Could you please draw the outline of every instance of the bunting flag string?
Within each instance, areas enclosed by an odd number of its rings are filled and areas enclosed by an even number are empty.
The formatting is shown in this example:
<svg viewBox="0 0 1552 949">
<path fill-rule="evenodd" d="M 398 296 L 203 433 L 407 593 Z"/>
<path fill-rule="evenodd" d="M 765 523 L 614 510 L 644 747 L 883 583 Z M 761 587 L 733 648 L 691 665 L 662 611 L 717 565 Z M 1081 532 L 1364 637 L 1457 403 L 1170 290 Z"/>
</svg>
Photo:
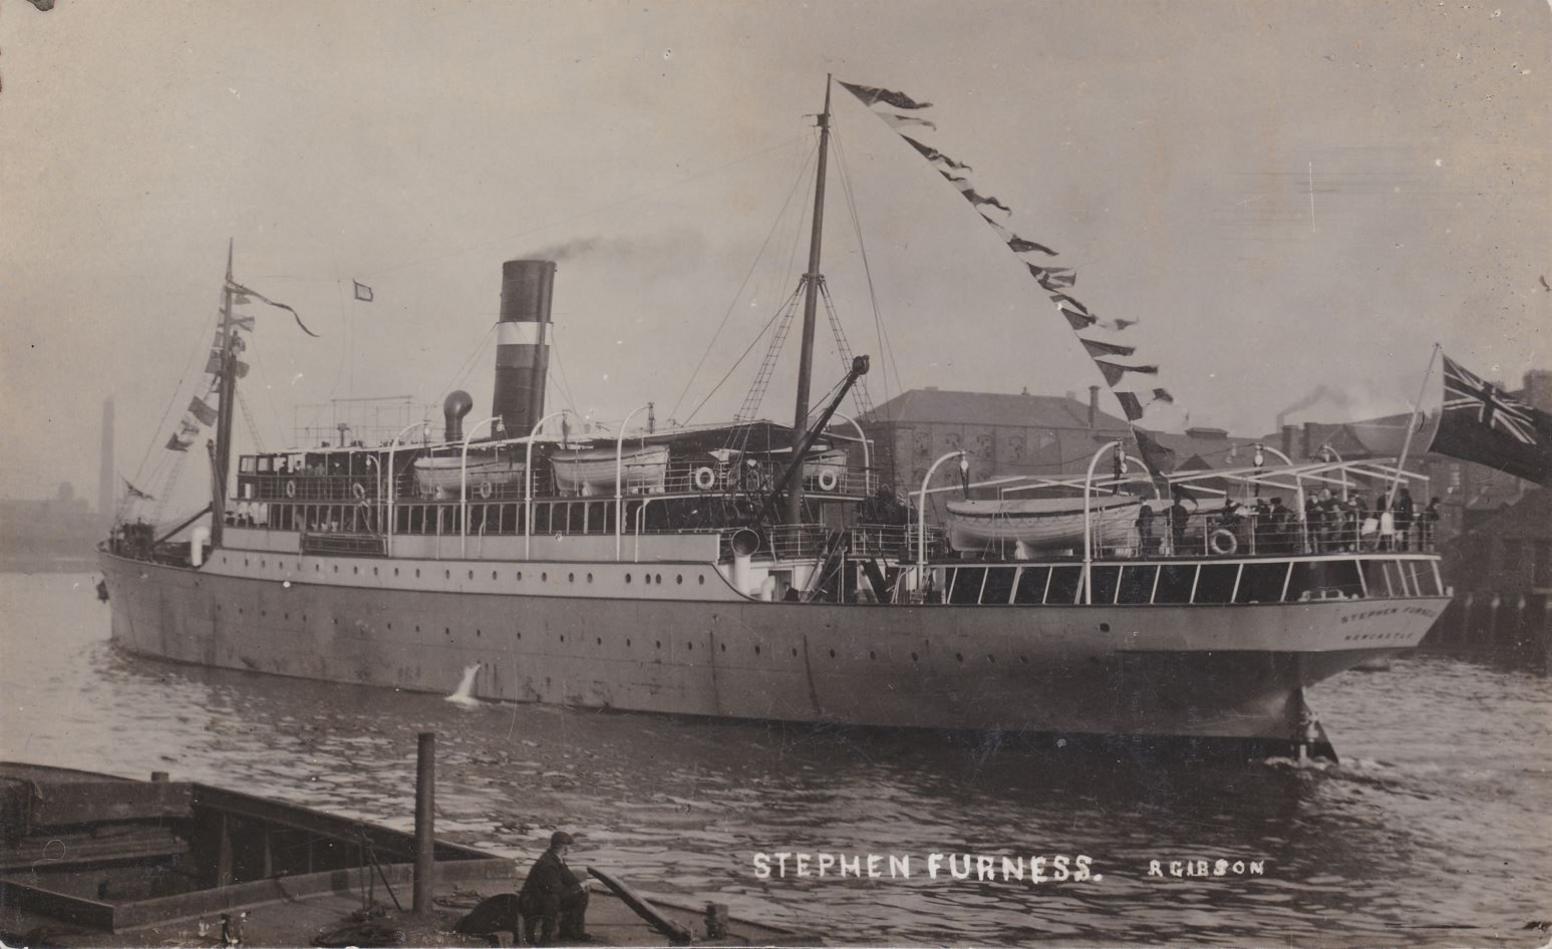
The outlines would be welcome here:
<svg viewBox="0 0 1552 949">
<path fill-rule="evenodd" d="M 1138 323 L 1137 319 L 1101 318 L 1068 291 L 1075 287 L 1078 277 L 1074 268 L 1052 264 L 1051 258 L 1060 257 L 1057 249 L 1016 233 L 1008 224 L 1015 212 L 1003 201 L 980 191 L 968 178 L 971 166 L 946 154 L 933 145 L 900 129 L 908 127 L 937 128 L 920 114 L 932 106 L 905 93 L 880 87 L 837 81 L 900 136 L 906 143 L 963 196 L 1021 262 L 1064 320 L 1076 334 L 1120 404 L 1150 471 L 1157 475 L 1166 470 L 1172 455 L 1136 424 L 1149 415 L 1150 406 L 1171 405 L 1175 401 L 1167 386 L 1159 383 L 1160 367 L 1151 363 L 1116 362 L 1135 356 L 1136 347 L 1116 338 Z M 1153 446 L 1143 445 L 1146 436 Z"/>
<path fill-rule="evenodd" d="M 248 297 L 273 307 L 285 310 L 291 313 L 300 329 L 310 337 L 320 338 L 318 334 L 310 330 L 301 319 L 297 311 L 289 305 L 269 298 L 260 293 L 228 279 L 227 289 L 239 297 Z"/>
</svg>

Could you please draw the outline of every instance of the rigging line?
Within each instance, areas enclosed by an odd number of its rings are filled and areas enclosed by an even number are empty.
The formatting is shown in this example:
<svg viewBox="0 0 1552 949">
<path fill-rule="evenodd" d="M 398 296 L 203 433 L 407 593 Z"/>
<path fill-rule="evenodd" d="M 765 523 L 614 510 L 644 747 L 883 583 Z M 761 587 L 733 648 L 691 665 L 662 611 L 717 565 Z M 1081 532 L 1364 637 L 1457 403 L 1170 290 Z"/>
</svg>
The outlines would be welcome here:
<svg viewBox="0 0 1552 949">
<path fill-rule="evenodd" d="M 793 183 L 765 238 L 755 256 L 739 287 L 733 296 L 722 319 L 668 415 L 674 417 L 721 334 L 760 263 L 766 250 L 784 218 L 801 183 L 809 162 L 805 160 L 795 176 Z M 809 161 L 813 158 L 815 152 L 810 152 Z"/>
<path fill-rule="evenodd" d="M 332 400 L 339 387 L 341 379 L 349 367 L 351 371 L 352 379 L 347 382 L 347 394 L 353 394 L 353 364 L 349 359 L 352 348 L 352 323 L 344 303 L 342 282 L 339 277 L 337 259 L 334 268 L 335 274 L 336 296 L 343 330 L 340 361 L 336 371 L 336 378 L 329 394 Z"/>
<path fill-rule="evenodd" d="M 839 136 L 833 136 L 836 143 L 837 161 L 845 197 L 857 240 L 869 294 L 870 303 L 874 317 L 875 327 L 881 357 L 888 359 L 889 366 L 881 366 L 883 370 L 882 386 L 885 404 L 890 399 L 889 368 L 892 365 L 897 389 L 901 384 L 899 370 L 892 346 L 885 331 L 861 226 L 848 166 Z"/>
<path fill-rule="evenodd" d="M 238 405 L 242 412 L 243 416 L 255 445 L 257 452 L 261 454 L 267 453 L 264 441 L 255 422 L 247 400 L 241 390 L 234 388 Z"/>
<path fill-rule="evenodd" d="M 566 405 L 574 415 L 581 416 L 565 375 L 564 368 L 558 350 L 558 336 L 552 324 L 550 331 L 550 355 L 555 358 L 557 373 L 556 382 L 561 395 L 566 399 Z"/>
<path fill-rule="evenodd" d="M 654 191 L 629 197 L 593 208 L 567 218 L 548 222 L 526 230 L 467 245 L 448 253 L 433 257 L 419 258 L 371 271 L 364 271 L 359 275 L 373 277 L 422 265 L 458 258 L 483 248 L 539 233 L 561 225 L 588 218 L 657 196 L 678 187 L 713 175 L 781 149 L 789 147 L 801 137 L 789 137 L 778 143 L 734 159 L 704 171 L 678 179 Z"/>
<path fill-rule="evenodd" d="M 788 309 L 788 302 L 784 301 L 749 345 L 729 369 L 727 373 L 712 388 L 685 420 L 686 426 L 736 370 L 742 362 L 762 339 L 772 326 Z"/>
<path fill-rule="evenodd" d="M 472 371 L 474 361 L 485 351 L 485 342 L 495 331 L 497 324 L 493 322 L 472 348 L 466 357 L 462 360 L 447 384 L 443 388 L 444 392 L 450 391 Z"/>
<path fill-rule="evenodd" d="M 135 483 L 140 484 L 146 483 L 141 480 L 146 464 L 159 443 L 163 429 L 190 373 L 190 368 L 197 363 L 197 358 L 202 349 L 209 349 L 209 343 L 201 344 L 201 337 L 196 336 L 196 345 L 170 396 L 152 439 L 135 471 Z"/>
</svg>

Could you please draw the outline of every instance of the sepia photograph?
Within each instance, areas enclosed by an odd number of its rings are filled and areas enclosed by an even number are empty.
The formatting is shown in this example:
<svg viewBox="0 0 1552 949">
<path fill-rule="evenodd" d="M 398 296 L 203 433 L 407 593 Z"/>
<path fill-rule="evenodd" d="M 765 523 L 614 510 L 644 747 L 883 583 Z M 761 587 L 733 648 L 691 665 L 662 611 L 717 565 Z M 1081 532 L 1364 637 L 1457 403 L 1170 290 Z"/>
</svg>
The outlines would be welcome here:
<svg viewBox="0 0 1552 949">
<path fill-rule="evenodd" d="M 0 0 L 0 942 L 7 946 L 1549 946 L 1552 928 L 1552 0 L 203 0 Z"/>
</svg>

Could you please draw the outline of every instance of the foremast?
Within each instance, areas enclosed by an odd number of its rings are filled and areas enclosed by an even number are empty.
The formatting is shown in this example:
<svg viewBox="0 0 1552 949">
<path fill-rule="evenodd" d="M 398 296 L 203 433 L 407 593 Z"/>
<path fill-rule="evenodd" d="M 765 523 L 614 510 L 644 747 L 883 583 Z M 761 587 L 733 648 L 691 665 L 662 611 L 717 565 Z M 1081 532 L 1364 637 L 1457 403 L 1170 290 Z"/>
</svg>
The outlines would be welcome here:
<svg viewBox="0 0 1552 949">
<path fill-rule="evenodd" d="M 221 342 L 219 400 L 215 443 L 211 449 L 211 538 L 213 547 L 223 547 L 223 528 L 225 521 L 225 501 L 232 446 L 233 410 L 236 393 L 236 345 L 237 329 L 233 322 L 232 311 L 235 286 L 233 272 L 233 241 L 229 239 L 228 257 L 223 290 L 220 331 Z"/>
<path fill-rule="evenodd" d="M 817 118 L 817 125 L 820 131 L 811 237 L 807 269 L 803 277 L 805 294 L 793 431 L 793 447 L 795 452 L 807 429 L 817 304 L 821 279 L 820 266 L 829 134 L 831 77 L 827 74 L 824 108 Z M 796 524 L 802 521 L 802 478 L 795 478 L 791 482 L 787 496 L 786 523 Z M 793 465 L 800 465 L 803 458 L 793 457 Z"/>
</svg>

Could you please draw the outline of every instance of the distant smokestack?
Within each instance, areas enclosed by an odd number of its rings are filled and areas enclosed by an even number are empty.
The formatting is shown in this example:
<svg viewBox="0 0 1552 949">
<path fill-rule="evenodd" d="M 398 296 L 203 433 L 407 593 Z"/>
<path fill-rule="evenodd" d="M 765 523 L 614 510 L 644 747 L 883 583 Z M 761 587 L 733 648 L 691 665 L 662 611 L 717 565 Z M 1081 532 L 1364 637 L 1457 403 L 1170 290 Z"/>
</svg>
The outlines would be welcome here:
<svg viewBox="0 0 1552 949">
<path fill-rule="evenodd" d="M 1088 427 L 1091 431 L 1095 429 L 1097 420 L 1098 408 L 1098 395 L 1100 387 L 1097 385 L 1089 385 Z"/>
<path fill-rule="evenodd" d="M 116 472 L 114 454 L 114 414 L 115 406 L 111 397 L 104 401 L 102 411 L 102 423 L 100 447 L 100 464 L 97 509 L 98 520 L 110 526 L 115 513 L 116 481 Z"/>
<path fill-rule="evenodd" d="M 501 417 L 507 437 L 526 436 L 543 416 L 549 348 L 548 325 L 551 321 L 551 304 L 556 263 L 544 260 L 514 260 L 504 262 L 492 413 Z"/>
<path fill-rule="evenodd" d="M 1296 426 L 1286 424 L 1281 426 L 1281 438 L 1282 442 L 1281 449 L 1283 453 L 1291 458 L 1293 454 L 1293 443 Z"/>
</svg>

